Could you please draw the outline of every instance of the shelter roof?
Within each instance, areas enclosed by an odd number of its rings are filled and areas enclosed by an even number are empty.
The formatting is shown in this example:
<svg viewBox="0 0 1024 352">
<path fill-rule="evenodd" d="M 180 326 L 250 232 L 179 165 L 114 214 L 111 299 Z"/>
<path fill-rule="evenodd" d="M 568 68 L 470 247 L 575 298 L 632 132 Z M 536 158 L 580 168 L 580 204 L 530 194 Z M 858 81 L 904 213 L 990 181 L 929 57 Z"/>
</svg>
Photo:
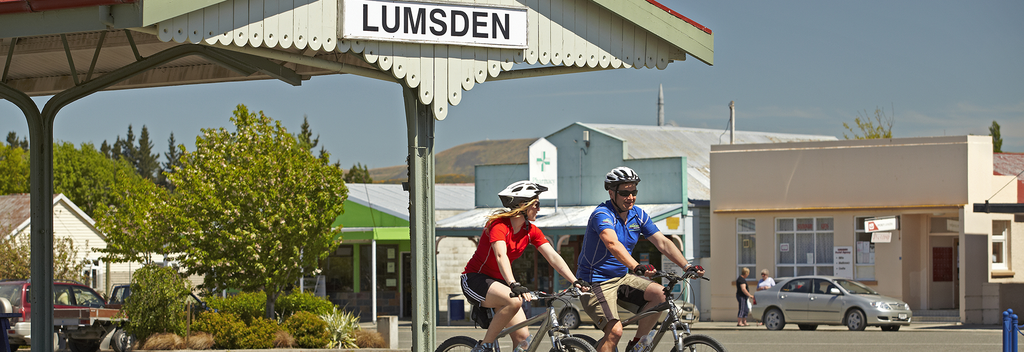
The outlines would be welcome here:
<svg viewBox="0 0 1024 352">
<path fill-rule="evenodd" d="M 400 184 L 379 184 L 348 183 L 348 200 L 408 221 L 409 217 L 409 192 L 404 190 Z M 474 208 L 474 186 L 470 184 L 437 184 L 434 191 L 435 210 L 469 210 Z"/>
<path fill-rule="evenodd" d="M 524 0 L 465 0 L 432 2 L 433 6 L 446 5 L 513 8 L 525 11 L 529 19 L 522 30 L 528 38 L 524 48 L 494 48 L 472 45 L 436 44 L 428 41 L 367 40 L 343 36 L 342 18 L 347 1 L 325 0 L 275 2 L 259 0 L 0 0 L 0 59 L 4 83 L 31 96 L 52 95 L 111 74 L 132 76 L 101 88 L 110 90 L 234 81 L 277 79 L 296 86 L 314 76 L 347 73 L 401 84 L 416 91 L 422 104 L 430 106 L 436 120 L 444 119 L 450 107 L 460 104 L 463 93 L 486 81 L 521 78 L 619 68 L 666 68 L 669 63 L 693 57 L 710 66 L 714 61 L 713 31 L 653 0 L 579 0 L 552 7 L 548 1 Z M 194 44 L 209 49 L 184 52 L 170 49 Z M 181 56 L 165 62 L 159 52 Z"/>
<path fill-rule="evenodd" d="M 710 200 L 710 157 L 711 145 L 728 143 L 727 131 L 687 127 L 610 124 L 578 124 L 626 142 L 627 157 L 631 159 L 641 159 L 684 156 L 687 158 L 688 188 L 688 198 L 699 200 Z M 746 131 L 736 131 L 735 144 L 779 143 L 838 140 L 834 136 Z"/>
</svg>

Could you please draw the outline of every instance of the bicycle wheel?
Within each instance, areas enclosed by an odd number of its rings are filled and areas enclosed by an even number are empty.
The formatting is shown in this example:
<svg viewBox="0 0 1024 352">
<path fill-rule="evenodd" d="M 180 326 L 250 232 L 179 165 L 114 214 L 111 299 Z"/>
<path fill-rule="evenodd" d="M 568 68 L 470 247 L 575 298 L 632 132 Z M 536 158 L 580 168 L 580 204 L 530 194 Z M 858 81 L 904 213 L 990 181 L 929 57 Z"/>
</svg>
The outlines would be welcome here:
<svg viewBox="0 0 1024 352">
<path fill-rule="evenodd" d="M 683 343 L 683 350 L 680 351 L 673 347 L 674 352 L 699 352 L 712 351 L 724 352 L 727 350 L 718 341 L 711 337 L 706 335 L 696 334 L 698 335 L 691 335 L 684 338 Z"/>
<path fill-rule="evenodd" d="M 469 352 L 475 347 L 478 341 L 475 339 L 465 336 L 454 336 L 444 341 L 434 352 Z"/>
<path fill-rule="evenodd" d="M 571 337 L 564 337 L 558 340 L 561 346 L 561 350 L 556 347 L 552 347 L 551 351 L 554 352 L 558 351 L 563 352 L 597 352 L 593 346 L 593 345 L 582 339 L 575 337 L 569 336 Z"/>
</svg>

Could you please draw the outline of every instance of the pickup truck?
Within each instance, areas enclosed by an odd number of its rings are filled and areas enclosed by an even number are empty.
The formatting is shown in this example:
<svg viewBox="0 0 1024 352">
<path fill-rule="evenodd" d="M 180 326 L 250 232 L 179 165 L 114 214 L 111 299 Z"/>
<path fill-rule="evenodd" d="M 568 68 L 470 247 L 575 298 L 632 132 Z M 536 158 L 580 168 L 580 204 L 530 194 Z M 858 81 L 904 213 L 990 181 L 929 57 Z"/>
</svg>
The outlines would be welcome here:
<svg viewBox="0 0 1024 352">
<path fill-rule="evenodd" d="M 105 300 L 88 286 L 73 282 L 53 282 L 53 289 L 53 322 L 55 329 L 55 351 L 59 346 L 60 340 L 66 340 L 68 348 L 73 352 L 96 352 L 109 334 L 116 329 L 114 323 L 118 309 L 107 308 Z M 8 331 L 11 352 L 15 351 L 22 345 L 30 345 L 32 341 L 31 330 L 31 284 L 27 281 L 2 281 L 0 285 L 0 306 L 11 309 L 10 313 L 21 313 L 21 318 L 11 318 L 11 327 Z"/>
</svg>

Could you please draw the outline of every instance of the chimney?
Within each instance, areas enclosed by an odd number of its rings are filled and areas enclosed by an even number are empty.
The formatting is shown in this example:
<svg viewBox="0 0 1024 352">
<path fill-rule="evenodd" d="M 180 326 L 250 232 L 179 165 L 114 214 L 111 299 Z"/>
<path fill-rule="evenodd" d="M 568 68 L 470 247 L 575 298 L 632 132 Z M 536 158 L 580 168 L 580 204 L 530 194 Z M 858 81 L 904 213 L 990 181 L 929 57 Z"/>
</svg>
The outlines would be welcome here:
<svg viewBox="0 0 1024 352">
<path fill-rule="evenodd" d="M 659 85 L 659 94 L 657 106 L 657 114 L 658 112 L 657 121 L 657 126 L 664 126 L 664 104 L 663 89 L 662 85 Z"/>
</svg>

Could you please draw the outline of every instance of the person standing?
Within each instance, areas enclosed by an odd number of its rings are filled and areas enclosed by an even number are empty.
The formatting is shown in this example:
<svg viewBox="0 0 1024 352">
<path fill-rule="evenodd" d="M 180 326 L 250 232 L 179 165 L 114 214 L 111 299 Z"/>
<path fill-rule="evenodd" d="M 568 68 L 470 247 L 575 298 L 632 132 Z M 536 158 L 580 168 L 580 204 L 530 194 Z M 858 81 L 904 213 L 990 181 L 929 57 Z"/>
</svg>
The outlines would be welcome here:
<svg viewBox="0 0 1024 352">
<path fill-rule="evenodd" d="M 769 271 L 763 268 L 760 274 L 761 276 L 758 283 L 757 287 L 757 291 L 767 290 L 767 289 L 772 287 L 776 285 L 776 283 L 773 278 L 769 276 Z"/>
<path fill-rule="evenodd" d="M 604 185 L 610 199 L 596 207 L 588 221 L 578 262 L 577 278 L 593 283 L 592 294 L 581 297 L 583 308 L 605 334 L 596 346 L 598 352 L 612 352 L 624 333 L 617 309 L 619 305 L 636 313 L 652 308 L 665 301 L 662 285 L 653 282 L 648 278 L 657 272 L 653 265 L 639 263 L 631 254 L 641 235 L 653 244 L 656 248 L 673 262 L 685 270 L 689 269 L 688 263 L 674 243 L 661 233 L 648 214 L 635 204 L 639 192 L 637 188 L 640 178 L 636 172 L 627 167 L 617 167 L 606 175 Z M 652 315 L 639 320 L 636 335 L 627 346 L 626 352 L 630 352 L 642 336 L 647 335 L 657 321 L 659 315 Z M 699 274 L 703 274 L 703 268 L 697 268 Z"/>
<path fill-rule="evenodd" d="M 749 268 L 743 267 L 740 275 L 735 282 L 736 290 L 736 296 L 739 306 L 739 310 L 737 318 L 737 326 L 748 326 L 747 321 L 747 317 L 749 314 L 750 307 L 748 305 L 748 300 L 753 299 L 753 295 L 748 291 L 747 287 L 746 278 L 750 272 Z"/>
<path fill-rule="evenodd" d="M 461 278 L 462 292 L 472 304 L 495 309 L 494 315 L 483 339 L 473 348 L 472 352 L 492 352 L 498 335 L 502 329 L 525 321 L 525 315 L 522 310 L 523 302 L 533 299 L 529 289 L 517 282 L 513 275 L 511 263 L 521 256 L 531 243 L 556 271 L 585 291 L 589 289 L 589 284 L 577 279 L 563 259 L 558 255 L 540 230 L 533 223 L 539 210 L 539 196 L 547 187 L 528 181 L 518 181 L 510 185 L 498 194 L 503 206 L 509 209 L 496 212 L 489 217 L 476 251 L 466 266 Z M 529 337 L 529 331 L 525 327 L 509 334 L 515 346 Z"/>
</svg>

